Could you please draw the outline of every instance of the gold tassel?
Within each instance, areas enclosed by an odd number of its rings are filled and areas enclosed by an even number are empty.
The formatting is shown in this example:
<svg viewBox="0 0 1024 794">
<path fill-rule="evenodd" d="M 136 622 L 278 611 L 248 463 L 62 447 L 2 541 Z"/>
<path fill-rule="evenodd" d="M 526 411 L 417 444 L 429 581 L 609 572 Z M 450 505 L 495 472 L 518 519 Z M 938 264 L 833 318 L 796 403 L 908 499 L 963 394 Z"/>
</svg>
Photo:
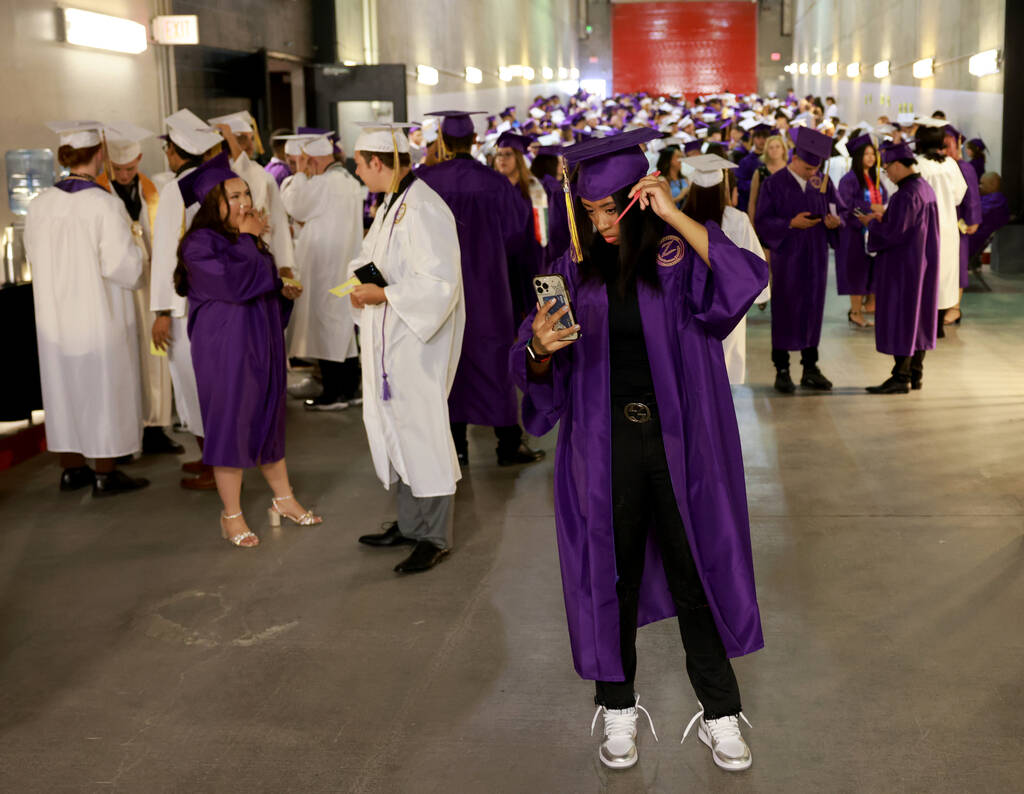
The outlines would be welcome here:
<svg viewBox="0 0 1024 794">
<path fill-rule="evenodd" d="M 562 165 L 563 188 L 567 210 L 567 217 L 571 242 L 570 249 L 573 261 L 577 263 L 582 262 L 583 257 L 575 217 L 573 200 L 571 193 L 568 173 L 564 159 Z"/>
<path fill-rule="evenodd" d="M 441 124 L 438 125 L 437 150 L 437 159 L 439 163 L 445 162 L 453 158 L 453 154 L 449 152 L 444 142 L 444 137 L 441 128 Z"/>
<path fill-rule="evenodd" d="M 254 148 L 256 156 L 262 156 L 265 152 L 259 131 L 258 124 L 255 118 L 252 114 L 249 114 L 252 124 L 254 139 Z"/>
<path fill-rule="evenodd" d="M 390 129 L 393 146 L 394 157 L 393 166 L 394 165 L 392 182 L 388 192 L 394 194 L 397 190 L 400 183 L 400 172 L 399 155 L 397 141 L 395 134 L 394 128 Z"/>
<path fill-rule="evenodd" d="M 823 177 L 820 189 L 820 194 L 825 194 L 827 190 L 829 179 L 828 173 L 829 169 L 830 158 L 825 160 L 823 172 Z"/>
</svg>

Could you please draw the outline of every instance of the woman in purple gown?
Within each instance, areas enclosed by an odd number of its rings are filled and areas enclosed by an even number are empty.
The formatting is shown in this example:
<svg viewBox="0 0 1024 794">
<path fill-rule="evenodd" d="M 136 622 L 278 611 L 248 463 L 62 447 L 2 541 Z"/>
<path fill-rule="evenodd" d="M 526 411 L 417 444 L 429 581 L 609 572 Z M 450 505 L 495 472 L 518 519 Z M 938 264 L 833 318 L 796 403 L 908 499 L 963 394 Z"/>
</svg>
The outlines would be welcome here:
<svg viewBox="0 0 1024 794">
<path fill-rule="evenodd" d="M 286 363 L 283 331 L 294 300 L 302 292 L 299 284 L 284 285 L 261 236 L 266 229 L 266 217 L 254 211 L 248 186 L 230 170 L 227 155 L 221 153 L 180 182 L 185 203 L 202 205 L 179 246 L 175 282 L 177 292 L 188 297 L 189 311 L 188 329 L 206 437 L 202 461 L 212 467 L 224 509 L 220 519 L 222 536 L 238 547 L 254 547 L 260 542 L 243 517 L 240 500 L 243 469 L 258 466 L 274 493 L 270 509 L 271 525 L 279 525 L 282 516 L 302 525 L 318 524 L 323 519 L 304 509 L 293 496 L 284 459 Z"/>
<path fill-rule="evenodd" d="M 571 166 L 580 163 L 575 179 L 575 220 L 582 262 L 576 263 L 570 251 L 553 268 L 566 282 L 578 326 L 562 330 L 563 313 L 547 302 L 523 321 L 509 364 L 523 395 L 524 427 L 540 436 L 561 422 L 555 465 L 555 519 L 567 617 L 575 668 L 581 677 L 596 681 L 597 716 L 604 715 L 604 735 L 598 754 L 605 766 L 624 769 L 636 763 L 636 626 L 677 615 L 686 655 L 686 667 L 700 703 L 698 735 L 711 748 L 715 763 L 729 771 L 748 768 L 751 756 L 739 730 L 740 694 L 729 658 L 759 650 L 763 643 L 755 590 L 741 448 L 721 340 L 730 332 L 768 282 L 766 262 L 732 243 L 713 222 L 703 227 L 675 206 L 666 180 L 646 175 L 649 163 L 639 144 L 658 136 L 650 130 L 639 130 L 570 146 L 564 153 Z M 637 192 L 640 201 L 618 223 L 618 216 Z M 582 328 L 576 342 L 567 338 Z"/>
</svg>

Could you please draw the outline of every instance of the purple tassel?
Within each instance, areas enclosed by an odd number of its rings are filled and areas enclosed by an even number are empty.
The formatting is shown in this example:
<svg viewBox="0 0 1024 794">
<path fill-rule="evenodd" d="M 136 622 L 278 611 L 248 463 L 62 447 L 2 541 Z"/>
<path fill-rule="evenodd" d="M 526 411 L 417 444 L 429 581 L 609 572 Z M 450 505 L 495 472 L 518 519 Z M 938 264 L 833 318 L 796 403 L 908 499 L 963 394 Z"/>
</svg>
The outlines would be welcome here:
<svg viewBox="0 0 1024 794">
<path fill-rule="evenodd" d="M 386 372 L 383 376 L 382 401 L 389 401 L 391 397 L 391 392 L 387 375 Z"/>
</svg>

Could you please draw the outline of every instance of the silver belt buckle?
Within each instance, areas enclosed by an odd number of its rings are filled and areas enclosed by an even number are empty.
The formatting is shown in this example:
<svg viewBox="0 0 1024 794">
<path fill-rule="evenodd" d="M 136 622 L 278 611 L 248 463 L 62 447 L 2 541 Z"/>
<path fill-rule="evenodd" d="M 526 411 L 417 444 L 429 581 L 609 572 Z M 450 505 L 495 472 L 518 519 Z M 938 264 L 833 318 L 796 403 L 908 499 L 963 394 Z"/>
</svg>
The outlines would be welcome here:
<svg viewBox="0 0 1024 794">
<path fill-rule="evenodd" d="M 643 403 L 635 402 L 631 402 L 624 406 L 623 412 L 628 421 L 639 424 L 650 422 L 652 414 L 650 407 Z"/>
</svg>

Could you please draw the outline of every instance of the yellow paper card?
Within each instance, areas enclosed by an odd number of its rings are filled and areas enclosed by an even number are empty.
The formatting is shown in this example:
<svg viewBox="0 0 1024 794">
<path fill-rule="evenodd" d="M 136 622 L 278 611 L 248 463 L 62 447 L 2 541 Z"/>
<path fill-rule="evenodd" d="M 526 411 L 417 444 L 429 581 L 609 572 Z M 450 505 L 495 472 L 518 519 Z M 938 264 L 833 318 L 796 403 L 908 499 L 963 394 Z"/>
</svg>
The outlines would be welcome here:
<svg viewBox="0 0 1024 794">
<path fill-rule="evenodd" d="M 299 280 L 287 277 L 282 277 L 282 281 L 285 286 L 289 286 L 301 288 L 303 286 Z"/>
<path fill-rule="evenodd" d="M 351 279 L 329 290 L 330 293 L 338 297 L 344 297 L 351 293 L 361 283 L 358 278 L 352 277 Z"/>
<path fill-rule="evenodd" d="M 150 339 L 150 354 L 156 356 L 162 356 L 166 358 L 167 354 L 166 350 L 162 350 L 158 349 L 152 339 Z"/>
</svg>

